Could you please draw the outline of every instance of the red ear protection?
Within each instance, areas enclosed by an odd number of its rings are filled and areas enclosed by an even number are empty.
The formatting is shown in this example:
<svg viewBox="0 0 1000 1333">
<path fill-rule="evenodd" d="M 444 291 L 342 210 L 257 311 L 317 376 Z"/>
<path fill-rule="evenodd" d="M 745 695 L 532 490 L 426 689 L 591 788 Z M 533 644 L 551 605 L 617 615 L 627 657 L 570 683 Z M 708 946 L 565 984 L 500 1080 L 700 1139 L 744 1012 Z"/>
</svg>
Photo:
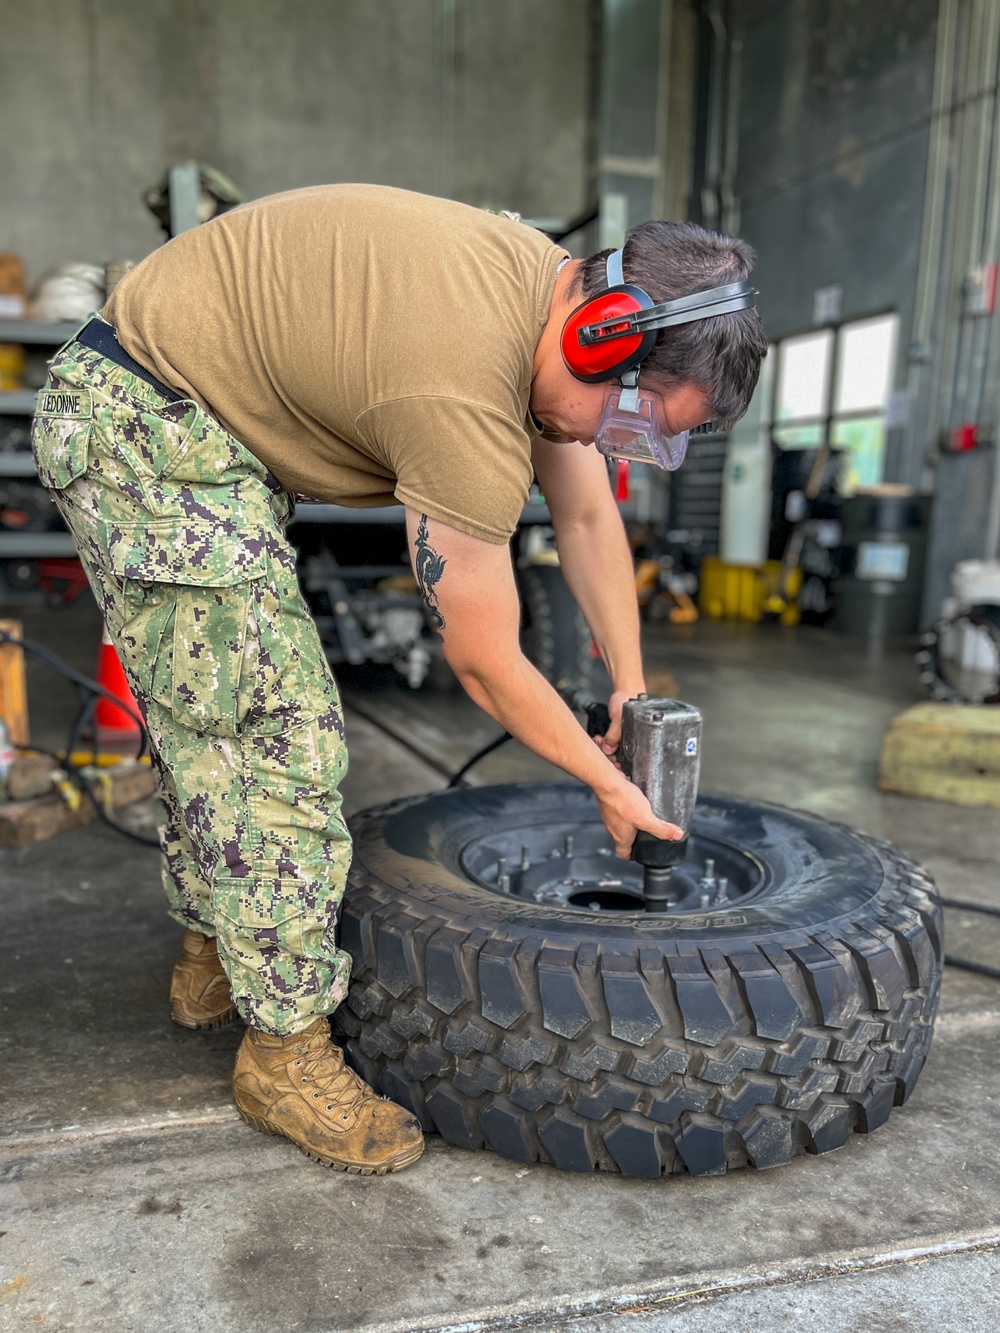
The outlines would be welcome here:
<svg viewBox="0 0 1000 1333">
<path fill-rule="evenodd" d="M 657 330 L 630 332 L 630 321 L 626 319 L 619 326 L 609 325 L 607 332 L 600 332 L 592 342 L 584 342 L 580 335 L 582 329 L 618 316 L 630 316 L 655 304 L 644 290 L 629 283 L 604 289 L 578 306 L 567 318 L 561 334 L 562 355 L 569 370 L 580 381 L 595 383 L 616 379 L 645 359 L 654 348 Z"/>
<path fill-rule="evenodd" d="M 659 330 L 753 307 L 756 303 L 750 282 L 741 281 L 705 290 L 658 304 L 640 287 L 623 282 L 620 250 L 612 252 L 607 261 L 607 286 L 577 307 L 566 320 L 561 335 L 561 352 L 568 369 L 579 380 L 590 383 L 606 382 L 620 377 L 641 364 L 654 349 Z"/>
</svg>

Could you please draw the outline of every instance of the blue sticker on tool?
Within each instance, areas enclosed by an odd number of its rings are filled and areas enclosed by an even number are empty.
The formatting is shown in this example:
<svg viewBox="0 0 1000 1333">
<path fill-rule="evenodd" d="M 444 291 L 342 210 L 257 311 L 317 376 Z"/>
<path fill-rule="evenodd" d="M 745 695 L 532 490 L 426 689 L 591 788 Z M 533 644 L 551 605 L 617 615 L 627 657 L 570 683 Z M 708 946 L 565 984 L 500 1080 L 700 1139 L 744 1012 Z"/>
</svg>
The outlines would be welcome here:
<svg viewBox="0 0 1000 1333">
<path fill-rule="evenodd" d="M 686 741 L 685 752 L 687 756 L 693 756 L 697 754 L 698 748 L 698 743 L 696 738 L 692 737 Z"/>
</svg>

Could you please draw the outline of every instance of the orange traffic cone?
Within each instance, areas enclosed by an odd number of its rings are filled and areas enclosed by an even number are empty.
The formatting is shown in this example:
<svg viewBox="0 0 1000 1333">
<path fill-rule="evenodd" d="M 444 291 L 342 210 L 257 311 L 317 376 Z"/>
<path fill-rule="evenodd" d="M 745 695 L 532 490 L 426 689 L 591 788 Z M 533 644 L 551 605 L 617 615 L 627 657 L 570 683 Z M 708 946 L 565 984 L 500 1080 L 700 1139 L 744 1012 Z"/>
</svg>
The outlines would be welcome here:
<svg viewBox="0 0 1000 1333">
<path fill-rule="evenodd" d="M 140 728 L 135 718 L 103 696 L 99 696 L 94 716 L 94 738 L 98 745 L 114 749 L 134 748 L 140 736 Z M 129 686 L 121 663 L 105 627 L 100 648 L 95 680 L 136 714 L 139 710 Z"/>
</svg>

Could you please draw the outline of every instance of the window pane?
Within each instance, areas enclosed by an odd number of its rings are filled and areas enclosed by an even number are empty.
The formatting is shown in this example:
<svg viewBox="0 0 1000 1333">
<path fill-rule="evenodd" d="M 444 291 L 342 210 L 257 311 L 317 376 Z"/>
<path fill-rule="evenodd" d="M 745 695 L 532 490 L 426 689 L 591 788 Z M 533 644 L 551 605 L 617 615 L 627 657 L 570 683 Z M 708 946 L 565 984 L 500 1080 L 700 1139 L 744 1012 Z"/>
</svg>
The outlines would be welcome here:
<svg viewBox="0 0 1000 1333">
<path fill-rule="evenodd" d="M 840 413 L 884 408 L 888 400 L 894 373 L 899 320 L 897 315 L 891 314 L 844 325 L 841 329 L 833 411 Z"/>
<path fill-rule="evenodd" d="M 827 397 L 834 335 L 831 330 L 823 330 L 816 333 L 788 339 L 781 343 L 779 349 L 779 381 L 776 419 L 780 421 L 825 416 L 827 409 Z"/>
<path fill-rule="evenodd" d="M 821 447 L 824 442 L 825 427 L 821 423 L 812 425 L 775 427 L 774 438 L 779 447 L 783 449 L 805 449 Z"/>
<path fill-rule="evenodd" d="M 875 485 L 882 481 L 885 441 L 885 425 L 883 415 L 835 422 L 832 429 L 832 441 L 835 447 L 846 448 L 848 452 L 847 464 L 841 485 L 845 494 L 851 494 L 860 487 Z"/>
</svg>

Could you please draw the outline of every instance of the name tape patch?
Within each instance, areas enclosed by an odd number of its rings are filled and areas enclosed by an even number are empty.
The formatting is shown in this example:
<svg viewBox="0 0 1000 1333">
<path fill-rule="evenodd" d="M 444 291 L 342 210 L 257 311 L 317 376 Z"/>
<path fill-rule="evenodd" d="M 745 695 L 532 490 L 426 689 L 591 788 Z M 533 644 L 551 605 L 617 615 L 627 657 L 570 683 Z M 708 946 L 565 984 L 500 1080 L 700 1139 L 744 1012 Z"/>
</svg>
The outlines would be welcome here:
<svg viewBox="0 0 1000 1333">
<path fill-rule="evenodd" d="M 90 418 L 92 414 L 91 393 L 86 389 L 52 390 L 44 389 L 38 394 L 37 413 L 46 416 L 77 418 Z"/>
</svg>

